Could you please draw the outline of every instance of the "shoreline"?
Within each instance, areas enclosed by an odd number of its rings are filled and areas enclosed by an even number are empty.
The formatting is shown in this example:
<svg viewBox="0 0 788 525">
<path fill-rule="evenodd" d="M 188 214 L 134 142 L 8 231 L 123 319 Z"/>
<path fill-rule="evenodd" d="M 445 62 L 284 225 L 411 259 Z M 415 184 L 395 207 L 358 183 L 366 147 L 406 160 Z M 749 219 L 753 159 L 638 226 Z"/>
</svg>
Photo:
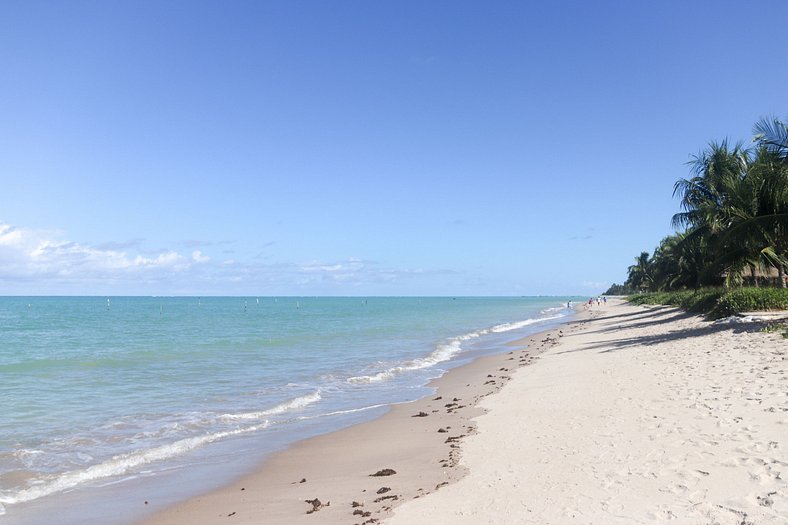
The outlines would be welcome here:
<svg viewBox="0 0 788 525">
<path fill-rule="evenodd" d="M 499 523 L 649 523 L 673 520 L 679 523 L 767 523 L 788 524 L 788 439 L 788 346 L 778 334 L 765 332 L 761 322 L 716 323 L 671 307 L 638 307 L 613 299 L 607 306 L 579 310 L 575 319 L 512 343 L 510 352 L 484 357 L 452 370 L 432 383 L 436 394 L 399 406 L 377 419 L 300 442 L 270 457 L 253 473 L 225 487 L 174 506 L 141 521 L 140 525 L 289 523 L 421 525 Z"/>
<path fill-rule="evenodd" d="M 139 525 L 173 525 L 191 523 L 226 523 L 230 517 L 233 523 L 292 523 L 307 516 L 316 524 L 373 523 L 387 518 L 398 505 L 407 500 L 422 497 L 464 477 L 468 472 L 460 465 L 461 441 L 476 431 L 473 419 L 485 413 L 477 404 L 484 398 L 498 392 L 509 381 L 514 370 L 537 361 L 540 354 L 557 343 L 564 330 L 588 316 L 579 306 L 571 320 L 507 344 L 512 350 L 479 357 L 470 362 L 451 369 L 426 386 L 435 390 L 434 394 L 409 402 L 390 405 L 390 410 L 377 418 L 342 429 L 296 442 L 285 449 L 269 456 L 250 473 L 226 486 L 175 504 L 135 522 Z M 396 474 L 374 476 L 379 472 L 385 473 L 392 469 Z M 149 500 L 154 502 L 156 495 L 151 494 Z"/>
<path fill-rule="evenodd" d="M 131 418 L 150 405 L 130 405 L 124 416 L 95 407 L 100 420 L 136 423 L 120 426 L 118 453 L 106 449 L 85 468 L 66 469 L 64 475 L 41 476 L 42 483 L 30 483 L 31 491 L 3 492 L 8 511 L 0 517 L 0 524 L 46 525 L 54 514 L 64 523 L 82 523 L 95 520 L 117 525 L 131 525 L 160 510 L 217 489 L 257 469 L 265 459 L 301 440 L 376 419 L 398 404 L 429 395 L 435 389 L 427 384 L 438 376 L 481 357 L 507 351 L 506 343 L 539 330 L 543 331 L 562 324 L 575 316 L 552 298 L 523 297 L 513 298 L 408 299 L 400 298 L 362 305 L 342 298 L 303 304 L 303 311 L 294 311 L 285 304 L 265 303 L 249 312 L 257 318 L 274 318 L 274 328 L 293 318 L 301 319 L 313 311 L 329 315 L 328 319 L 355 319 L 363 307 L 361 326 L 357 321 L 337 325 L 337 330 L 320 330 L 320 323 L 305 322 L 305 342 L 328 350 L 317 359 L 300 350 L 299 339 L 272 346 L 271 357 L 290 347 L 299 348 L 294 363 L 302 363 L 302 380 L 284 385 L 280 392 L 255 377 L 255 366 L 239 368 L 248 356 L 259 366 L 270 353 L 257 351 L 256 342 L 225 352 L 198 355 L 194 365 L 178 366 L 179 348 L 190 348 L 195 339 L 206 339 L 218 348 L 226 348 L 215 334 L 245 332 L 246 324 L 233 322 L 203 333 L 198 326 L 214 324 L 193 322 L 233 311 L 233 305 L 226 300 L 198 310 L 190 300 L 180 301 L 180 312 L 190 309 L 195 315 L 184 318 L 192 327 L 186 340 L 174 345 L 175 351 L 161 354 L 164 372 L 174 387 L 148 385 L 149 380 L 139 381 L 139 388 L 125 388 L 126 392 L 149 397 L 156 416 L 152 420 Z M 172 439 L 148 440 L 137 429 L 170 429 L 154 424 L 165 420 L 176 419 L 206 430 L 199 433 L 196 447 L 191 442 L 187 426 Z M 179 402 L 181 393 L 191 394 L 188 388 L 179 388 L 179 380 L 203 377 L 208 388 L 195 402 Z M 119 301 L 109 314 L 102 307 L 96 317 L 103 321 L 106 315 L 133 320 L 123 308 L 145 313 L 149 302 L 137 301 L 133 308 Z M 367 326 L 363 339 L 348 346 L 336 333 L 346 334 Z M 232 395 L 216 407 L 216 394 L 224 383 Z M 64 411 L 63 429 L 79 428 L 81 419 L 68 417 Z M 142 463 L 116 475 L 113 471 L 141 459 Z M 50 451 L 46 446 L 26 446 L 19 449 L 42 450 L 41 457 Z M 98 433 L 98 442 L 115 443 L 108 434 Z M 253 323 L 261 331 L 277 333 L 265 323 Z M 121 362 L 120 373 L 134 372 L 134 367 Z M 113 390 L 101 390 L 103 399 L 114 400 Z M 11 468 L 2 481 L 13 482 L 16 471 Z M 199 444 L 215 436 L 220 438 L 208 448 Z M 145 439 L 138 441 L 125 439 L 136 433 Z M 224 356 L 211 368 L 212 355 Z M 82 450 L 76 439 L 72 454 Z M 145 369 L 150 362 L 149 356 L 142 355 Z M 115 318 L 105 324 L 111 328 L 118 324 Z M 123 405 L 125 392 L 120 393 L 118 406 Z M 64 334 L 80 327 L 67 325 Z M 156 456 L 148 467 L 146 457 Z M 230 439 L 223 439 L 226 430 L 230 430 Z M 247 316 L 224 316 L 230 320 Z M 90 297 L 80 304 L 90 306 Z M 258 433 L 257 422 L 265 427 Z M 142 326 L 139 322 L 122 326 Z M 79 432 L 63 432 L 68 437 Z M 191 406 L 202 407 L 191 413 Z M 82 353 L 73 354 L 83 361 Z M 186 448 L 195 452 L 179 453 Z M 251 393 L 254 397 L 234 394 Z"/>
<path fill-rule="evenodd" d="M 732 525 L 764 523 L 788 525 L 788 344 L 779 334 L 765 331 L 766 324 L 746 320 L 714 322 L 672 307 L 660 306 L 648 308 L 619 303 L 593 312 L 593 319 L 578 330 L 571 330 L 532 367 L 521 369 L 505 389 L 481 402 L 487 413 L 477 419 L 478 433 L 464 441 L 462 463 L 469 475 L 433 495 L 400 506 L 386 525 L 510 523 L 686 523 Z"/>
</svg>

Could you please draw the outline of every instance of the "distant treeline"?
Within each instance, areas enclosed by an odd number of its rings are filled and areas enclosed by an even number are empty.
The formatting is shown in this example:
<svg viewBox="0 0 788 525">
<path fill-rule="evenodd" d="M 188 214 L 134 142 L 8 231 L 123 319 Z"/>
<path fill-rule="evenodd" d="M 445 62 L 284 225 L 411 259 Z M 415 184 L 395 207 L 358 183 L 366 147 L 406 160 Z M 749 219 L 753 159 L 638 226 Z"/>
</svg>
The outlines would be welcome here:
<svg viewBox="0 0 788 525">
<path fill-rule="evenodd" d="M 628 269 L 628 277 L 623 285 L 615 284 L 605 293 L 619 295 L 648 291 L 696 290 L 705 287 L 735 288 L 745 286 L 786 288 L 786 269 L 788 265 L 788 124 L 776 118 L 759 120 L 754 126 L 754 136 L 749 147 L 740 142 L 731 146 L 728 141 L 712 142 L 689 162 L 691 178 L 678 180 L 674 186 L 674 195 L 680 198 L 681 211 L 672 217 L 672 224 L 677 230 L 676 234 L 665 237 L 653 253 L 642 252 Z"/>
</svg>

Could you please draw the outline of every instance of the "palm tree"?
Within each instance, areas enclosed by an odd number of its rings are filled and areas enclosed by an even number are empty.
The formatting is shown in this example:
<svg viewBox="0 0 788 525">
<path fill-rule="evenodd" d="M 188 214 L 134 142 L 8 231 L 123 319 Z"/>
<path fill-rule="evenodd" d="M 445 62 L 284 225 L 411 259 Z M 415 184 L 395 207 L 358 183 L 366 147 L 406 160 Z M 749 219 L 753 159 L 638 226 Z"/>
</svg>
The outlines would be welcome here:
<svg viewBox="0 0 788 525">
<path fill-rule="evenodd" d="M 724 218 L 720 213 L 734 186 L 744 177 L 750 163 L 751 152 L 738 143 L 730 150 L 727 141 L 710 143 L 707 149 L 694 156 L 692 161 L 688 163 L 694 176 L 690 179 L 681 179 L 675 183 L 673 195 L 681 197 L 681 207 L 684 211 L 673 215 L 672 222 L 675 227 L 707 228 L 716 232 L 723 226 Z"/>
<path fill-rule="evenodd" d="M 679 273 L 679 257 L 676 250 L 679 239 L 679 234 L 664 237 L 659 245 L 655 250 L 652 259 L 652 289 L 657 291 L 674 289 L 675 281 Z"/>
<path fill-rule="evenodd" d="M 753 141 L 758 143 L 766 147 L 770 151 L 778 154 L 778 156 L 784 159 L 788 158 L 788 124 L 787 124 L 773 117 L 771 118 L 761 118 L 754 126 L 754 131 L 755 135 Z"/>
<path fill-rule="evenodd" d="M 785 268 L 788 263 L 788 148 L 770 147 L 767 143 L 762 143 L 747 174 L 748 200 L 732 207 L 732 218 L 728 236 L 737 246 L 749 246 L 751 254 L 762 268 L 777 267 L 780 287 L 785 287 Z"/>
<path fill-rule="evenodd" d="M 705 268 L 698 268 L 693 287 L 717 279 L 708 273 L 716 270 L 729 276 L 740 273 L 742 254 L 737 250 L 730 250 L 731 245 L 722 234 L 731 227 L 733 213 L 738 207 L 749 201 L 746 182 L 746 175 L 751 164 L 752 152 L 739 143 L 730 148 L 726 140 L 720 143 L 713 142 L 690 161 L 692 179 L 679 179 L 674 186 L 674 196 L 680 196 L 683 211 L 672 216 L 672 224 L 677 228 L 686 227 L 687 231 L 679 243 L 678 250 L 697 263 L 703 262 Z M 706 253 L 701 255 L 697 250 L 702 246 Z"/>
<path fill-rule="evenodd" d="M 741 284 L 743 272 L 748 268 L 754 279 L 757 271 L 777 268 L 781 287 L 785 285 L 785 267 L 788 262 L 788 187 L 787 138 L 778 133 L 786 127 L 776 120 L 772 123 L 760 123 L 761 133 L 755 138 L 761 146 L 754 152 L 737 143 L 731 150 L 725 142 L 713 143 L 690 162 L 694 176 L 690 179 L 679 179 L 674 188 L 674 195 L 680 194 L 683 211 L 673 216 L 673 226 L 687 226 L 689 234 L 685 240 L 698 236 L 705 237 L 714 255 L 712 266 L 720 266 L 726 275 L 726 285 Z"/>
<path fill-rule="evenodd" d="M 636 290 L 648 290 L 652 282 L 651 275 L 651 266 L 648 252 L 642 252 L 639 256 L 635 258 L 635 264 L 628 268 L 628 278 L 624 285 Z"/>
</svg>

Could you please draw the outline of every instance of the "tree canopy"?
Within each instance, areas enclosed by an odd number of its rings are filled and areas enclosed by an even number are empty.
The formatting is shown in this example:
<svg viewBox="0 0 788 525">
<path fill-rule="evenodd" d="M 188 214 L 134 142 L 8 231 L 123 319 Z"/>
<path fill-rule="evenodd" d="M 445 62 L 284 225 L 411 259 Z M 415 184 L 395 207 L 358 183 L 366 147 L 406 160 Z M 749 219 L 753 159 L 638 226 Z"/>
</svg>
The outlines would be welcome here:
<svg viewBox="0 0 788 525">
<path fill-rule="evenodd" d="M 788 124 L 776 118 L 758 120 L 753 128 L 753 139 L 749 146 L 742 143 L 712 142 L 689 161 L 690 177 L 678 180 L 674 186 L 674 195 L 680 199 L 680 211 L 672 217 L 672 224 L 677 230 L 676 234 L 665 237 L 652 254 L 642 252 L 628 270 L 628 277 L 622 288 L 641 291 L 662 291 L 700 288 L 704 286 L 718 286 L 735 287 L 745 285 L 786 287 L 786 267 L 788 263 Z"/>
</svg>

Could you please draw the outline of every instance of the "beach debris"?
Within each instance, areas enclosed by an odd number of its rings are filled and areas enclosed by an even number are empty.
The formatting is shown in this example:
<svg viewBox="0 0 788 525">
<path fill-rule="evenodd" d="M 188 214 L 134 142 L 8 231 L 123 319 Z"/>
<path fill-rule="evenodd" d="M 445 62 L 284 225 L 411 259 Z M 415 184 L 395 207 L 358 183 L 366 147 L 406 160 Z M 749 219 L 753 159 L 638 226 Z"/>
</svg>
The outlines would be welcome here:
<svg viewBox="0 0 788 525">
<path fill-rule="evenodd" d="M 388 487 L 380 487 L 382 488 L 378 489 L 376 493 L 379 494 L 383 494 L 390 491 L 392 489 Z"/>
<path fill-rule="evenodd" d="M 759 503 L 759 505 L 766 507 L 771 507 L 774 503 L 774 501 L 771 496 L 773 496 L 777 494 L 776 490 L 773 492 L 769 492 L 765 497 L 757 496 L 757 499 Z"/>
<path fill-rule="evenodd" d="M 229 517 L 230 517 L 236 514 L 236 512 L 234 511 L 230 513 L 226 516 Z"/>
<path fill-rule="evenodd" d="M 759 502 L 760 505 L 765 507 L 769 507 L 773 505 L 773 499 L 767 496 L 762 498 L 760 497 L 757 498 Z"/>
<path fill-rule="evenodd" d="M 148 505 L 148 501 L 144 501 L 144 504 L 147 505 Z"/>
<path fill-rule="evenodd" d="M 382 501 L 389 500 L 398 500 L 400 496 L 396 495 L 390 495 L 386 496 L 383 496 L 375 499 L 373 503 L 378 503 Z"/>
<path fill-rule="evenodd" d="M 444 433 L 448 432 L 448 430 L 444 428 L 440 428 L 436 431 L 439 433 Z"/>
<path fill-rule="evenodd" d="M 442 487 L 448 485 L 449 483 L 447 480 L 436 485 L 435 489 L 437 490 Z"/>
<path fill-rule="evenodd" d="M 356 509 L 358 510 L 353 511 L 353 515 L 359 515 L 363 517 L 367 517 L 371 516 L 371 512 L 367 511 L 363 511 L 360 509 Z"/>
<path fill-rule="evenodd" d="M 396 471 L 392 469 L 388 468 L 377 471 L 376 473 L 369 475 L 373 477 L 388 476 L 396 474 Z"/>
<path fill-rule="evenodd" d="M 244 491 L 245 491 L 245 488 L 243 487 L 239 490 Z"/>
<path fill-rule="evenodd" d="M 324 507 L 330 506 L 330 501 L 324 504 L 317 498 L 311 500 L 305 500 L 305 502 L 312 505 L 312 509 L 309 510 L 305 513 L 310 514 L 316 512 Z"/>
<path fill-rule="evenodd" d="M 418 414 L 410 416 L 413 417 L 426 417 L 430 414 L 425 413 L 427 412 L 420 411 Z"/>
<path fill-rule="evenodd" d="M 305 483 L 307 481 L 306 478 L 302 478 L 299 482 L 300 483 Z"/>
<path fill-rule="evenodd" d="M 438 401 L 436 400 L 441 400 L 442 398 L 442 396 L 437 396 L 437 397 L 432 400 Z"/>
<path fill-rule="evenodd" d="M 354 508 L 358 507 L 363 506 L 363 504 L 356 501 L 353 501 L 351 505 Z"/>
</svg>

